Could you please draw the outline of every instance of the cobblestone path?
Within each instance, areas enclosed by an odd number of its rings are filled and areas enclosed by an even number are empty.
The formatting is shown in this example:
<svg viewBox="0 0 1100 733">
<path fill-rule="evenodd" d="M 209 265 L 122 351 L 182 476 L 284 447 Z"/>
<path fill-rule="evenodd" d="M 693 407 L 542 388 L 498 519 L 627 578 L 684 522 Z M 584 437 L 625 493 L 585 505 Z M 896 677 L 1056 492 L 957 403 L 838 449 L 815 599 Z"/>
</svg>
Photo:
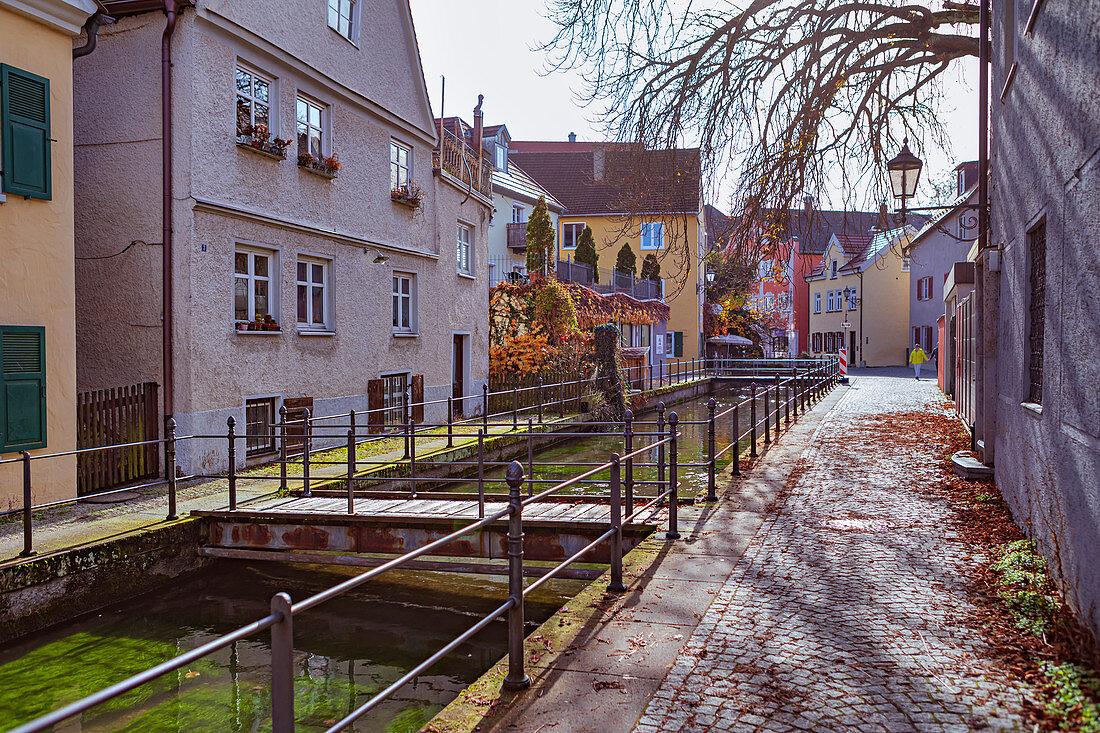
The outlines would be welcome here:
<svg viewBox="0 0 1100 733">
<path fill-rule="evenodd" d="M 971 551 L 953 530 L 948 505 L 920 490 L 934 475 L 934 447 L 910 443 L 881 429 L 883 413 L 945 409 L 933 384 L 902 377 L 859 377 L 822 424 L 803 456 L 800 468 L 680 654 L 634 730 L 639 731 L 957 731 L 1024 730 L 1019 711 L 1023 692 L 1009 686 L 988 661 L 990 654 L 976 633 L 959 623 L 968 611 L 963 567 Z"/>
</svg>

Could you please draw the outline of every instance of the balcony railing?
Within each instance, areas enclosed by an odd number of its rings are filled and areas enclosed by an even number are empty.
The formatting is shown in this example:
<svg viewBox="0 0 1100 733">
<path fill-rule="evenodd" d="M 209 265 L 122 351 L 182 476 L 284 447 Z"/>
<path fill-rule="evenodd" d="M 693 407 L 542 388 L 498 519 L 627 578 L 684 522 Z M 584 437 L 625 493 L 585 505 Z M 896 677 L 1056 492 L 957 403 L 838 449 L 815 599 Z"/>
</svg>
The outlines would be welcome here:
<svg viewBox="0 0 1100 733">
<path fill-rule="evenodd" d="M 526 232 L 527 222 L 520 222 L 518 223 L 507 223 L 507 246 L 514 251 L 526 251 Z"/>
<path fill-rule="evenodd" d="M 656 281 L 636 278 L 628 271 L 599 269 L 599 283 L 594 282 L 594 269 L 590 265 L 574 262 L 557 260 L 556 276 L 559 281 L 576 283 L 592 289 L 601 294 L 623 293 L 639 300 L 663 299 L 664 291 L 662 279 Z"/>
<path fill-rule="evenodd" d="M 470 186 L 481 195 L 491 199 L 492 195 L 492 166 L 487 158 L 467 144 L 448 129 L 443 128 L 439 146 L 433 152 L 433 165 L 436 172 L 444 171 L 464 184 Z"/>
</svg>

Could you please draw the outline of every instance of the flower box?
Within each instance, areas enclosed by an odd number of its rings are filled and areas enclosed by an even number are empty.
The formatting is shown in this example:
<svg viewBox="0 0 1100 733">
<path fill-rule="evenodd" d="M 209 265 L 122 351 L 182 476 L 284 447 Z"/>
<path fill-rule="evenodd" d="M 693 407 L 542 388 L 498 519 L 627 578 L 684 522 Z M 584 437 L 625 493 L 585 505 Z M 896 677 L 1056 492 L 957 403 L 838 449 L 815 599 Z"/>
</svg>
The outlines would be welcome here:
<svg viewBox="0 0 1100 733">
<path fill-rule="evenodd" d="M 237 135 L 237 145 L 242 148 L 246 148 L 257 153 L 274 159 L 285 160 L 287 149 L 291 141 L 278 138 L 272 139 L 267 128 L 263 126 L 248 126 Z"/>
<path fill-rule="evenodd" d="M 300 153 L 298 156 L 298 167 L 325 178 L 332 179 L 336 177 L 338 172 L 342 167 L 337 154 L 331 156 L 326 158 L 320 158 L 308 153 Z"/>
<path fill-rule="evenodd" d="M 423 190 L 413 182 L 411 181 L 405 185 L 395 188 L 391 190 L 391 200 L 414 209 L 421 205 L 423 198 Z"/>
<path fill-rule="evenodd" d="M 280 329 L 279 324 L 273 320 L 269 316 L 264 320 L 260 320 L 249 322 L 237 322 L 235 325 L 237 331 L 248 332 L 258 332 L 263 331 L 278 332 Z"/>
</svg>

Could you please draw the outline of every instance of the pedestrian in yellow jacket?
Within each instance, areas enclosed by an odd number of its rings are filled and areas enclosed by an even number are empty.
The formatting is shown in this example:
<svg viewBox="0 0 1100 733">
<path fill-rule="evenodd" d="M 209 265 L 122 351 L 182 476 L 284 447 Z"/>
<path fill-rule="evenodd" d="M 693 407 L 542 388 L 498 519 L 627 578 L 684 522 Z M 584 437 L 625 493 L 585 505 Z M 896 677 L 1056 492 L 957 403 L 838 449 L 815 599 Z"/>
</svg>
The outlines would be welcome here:
<svg viewBox="0 0 1100 733">
<path fill-rule="evenodd" d="M 912 350 L 909 358 L 909 362 L 913 367 L 915 371 L 915 377 L 919 382 L 920 376 L 921 366 L 928 358 L 926 354 L 919 344 L 915 344 Z"/>
</svg>

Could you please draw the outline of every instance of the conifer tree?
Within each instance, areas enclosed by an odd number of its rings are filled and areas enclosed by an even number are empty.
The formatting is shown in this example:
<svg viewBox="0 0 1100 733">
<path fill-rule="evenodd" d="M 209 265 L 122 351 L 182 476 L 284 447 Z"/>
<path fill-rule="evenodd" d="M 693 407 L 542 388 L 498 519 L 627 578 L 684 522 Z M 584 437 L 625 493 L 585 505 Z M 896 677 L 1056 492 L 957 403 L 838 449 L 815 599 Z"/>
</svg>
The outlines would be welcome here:
<svg viewBox="0 0 1100 733">
<path fill-rule="evenodd" d="M 574 256 L 575 262 L 591 266 L 593 270 L 594 284 L 599 284 L 598 255 L 595 248 L 593 234 L 590 227 L 586 226 L 577 240 Z"/>
<path fill-rule="evenodd" d="M 655 254 L 650 252 L 643 260 L 640 277 L 641 279 L 656 282 L 660 281 L 660 264 Z"/>
<path fill-rule="evenodd" d="M 540 196 L 527 223 L 526 232 L 526 247 L 527 269 L 529 273 L 542 273 L 544 269 L 544 264 L 548 264 L 545 271 L 550 272 L 554 271 L 553 261 L 549 259 L 554 251 L 555 233 L 553 225 L 548 212 L 545 196 Z"/>
<path fill-rule="evenodd" d="M 617 254 L 616 269 L 620 271 L 629 271 L 633 276 L 637 274 L 636 262 L 637 258 L 634 252 L 630 246 L 629 242 L 625 242 Z"/>
</svg>

